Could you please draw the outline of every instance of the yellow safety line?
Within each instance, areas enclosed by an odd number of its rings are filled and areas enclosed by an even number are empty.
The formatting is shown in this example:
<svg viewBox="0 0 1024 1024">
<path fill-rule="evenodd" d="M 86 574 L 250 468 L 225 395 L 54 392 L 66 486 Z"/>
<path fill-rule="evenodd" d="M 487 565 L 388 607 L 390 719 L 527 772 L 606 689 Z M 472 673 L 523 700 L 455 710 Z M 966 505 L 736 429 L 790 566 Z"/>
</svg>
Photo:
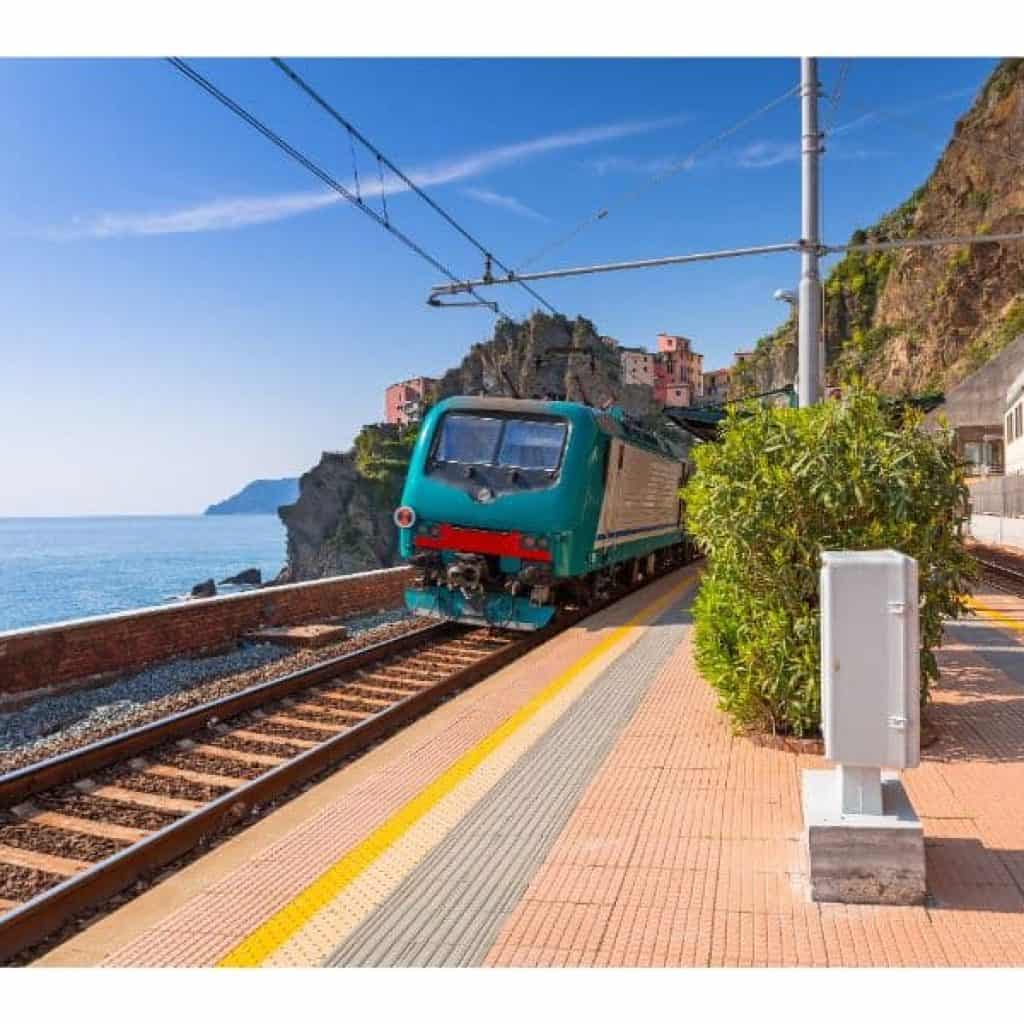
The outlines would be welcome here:
<svg viewBox="0 0 1024 1024">
<path fill-rule="evenodd" d="M 1003 627 L 1015 632 L 1024 633 L 1024 623 L 1010 618 L 1002 612 L 987 605 L 972 597 L 968 597 L 965 602 L 975 612 L 993 620 Z"/>
<path fill-rule="evenodd" d="M 245 938 L 218 962 L 221 967 L 258 967 L 327 904 L 337 896 L 483 762 L 485 758 L 523 726 L 586 668 L 618 643 L 634 628 L 653 618 L 693 585 L 695 573 L 691 573 L 665 595 L 644 608 L 579 659 L 487 736 L 479 742 L 357 845 L 344 855 L 290 902 L 276 912 Z"/>
</svg>

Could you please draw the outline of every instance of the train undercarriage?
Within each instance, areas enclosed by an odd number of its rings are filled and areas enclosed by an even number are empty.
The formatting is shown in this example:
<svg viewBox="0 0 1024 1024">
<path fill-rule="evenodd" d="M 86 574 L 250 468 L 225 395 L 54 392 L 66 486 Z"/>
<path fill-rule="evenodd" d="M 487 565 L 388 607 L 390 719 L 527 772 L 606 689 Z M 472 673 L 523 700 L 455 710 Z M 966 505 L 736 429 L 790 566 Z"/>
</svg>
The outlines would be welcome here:
<svg viewBox="0 0 1024 1024">
<path fill-rule="evenodd" d="M 556 578 L 548 564 L 528 562 L 515 571 L 502 570 L 499 557 L 468 552 L 425 552 L 417 554 L 411 562 L 420 570 L 418 581 L 406 591 L 406 604 L 415 615 L 528 631 L 542 628 L 550 623 L 562 608 L 583 609 L 597 605 L 645 581 L 693 560 L 694 551 L 689 541 L 685 539 L 645 554 L 611 562 L 581 576 Z"/>
</svg>

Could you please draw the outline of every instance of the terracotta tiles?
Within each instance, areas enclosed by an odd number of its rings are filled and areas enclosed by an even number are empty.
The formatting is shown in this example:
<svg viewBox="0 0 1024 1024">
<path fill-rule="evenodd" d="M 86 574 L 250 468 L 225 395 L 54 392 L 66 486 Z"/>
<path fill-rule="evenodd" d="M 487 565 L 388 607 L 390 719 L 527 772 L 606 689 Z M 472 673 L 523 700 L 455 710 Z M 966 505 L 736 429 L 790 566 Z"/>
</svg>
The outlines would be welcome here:
<svg viewBox="0 0 1024 1024">
<path fill-rule="evenodd" d="M 606 966 L 873 966 L 1024 965 L 1024 648 L 1009 634 L 977 621 L 952 633 L 953 643 L 940 655 L 944 675 L 928 714 L 940 734 L 917 769 L 904 773 L 907 789 L 925 827 L 930 902 L 924 907 L 877 907 L 811 903 L 806 895 L 806 855 L 801 834 L 800 772 L 824 764 L 821 758 L 760 747 L 733 735 L 694 665 L 687 640 L 660 673 L 536 875 L 523 903 L 513 910 L 486 960 L 493 965 L 584 963 Z M 573 911 L 606 921 L 595 951 L 596 928 L 562 926 L 553 942 L 554 922 L 576 922 Z M 574 958 L 564 960 L 562 946 L 571 939 Z M 1024 619 L 1024 601 L 1009 610 Z"/>
</svg>

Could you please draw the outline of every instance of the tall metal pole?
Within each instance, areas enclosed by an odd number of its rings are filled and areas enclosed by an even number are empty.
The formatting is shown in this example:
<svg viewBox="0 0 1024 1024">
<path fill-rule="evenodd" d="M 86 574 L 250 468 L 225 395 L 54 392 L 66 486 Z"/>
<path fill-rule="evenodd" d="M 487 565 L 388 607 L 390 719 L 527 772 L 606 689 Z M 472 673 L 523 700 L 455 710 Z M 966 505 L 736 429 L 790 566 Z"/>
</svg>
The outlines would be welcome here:
<svg viewBox="0 0 1024 1024">
<path fill-rule="evenodd" d="M 821 371 L 819 351 L 819 339 L 821 319 L 821 295 L 819 269 L 819 169 L 820 137 L 818 125 L 819 84 L 816 58 L 801 58 L 802 172 L 801 275 L 799 285 L 798 318 L 798 397 L 800 407 L 810 406 L 821 400 Z"/>
</svg>

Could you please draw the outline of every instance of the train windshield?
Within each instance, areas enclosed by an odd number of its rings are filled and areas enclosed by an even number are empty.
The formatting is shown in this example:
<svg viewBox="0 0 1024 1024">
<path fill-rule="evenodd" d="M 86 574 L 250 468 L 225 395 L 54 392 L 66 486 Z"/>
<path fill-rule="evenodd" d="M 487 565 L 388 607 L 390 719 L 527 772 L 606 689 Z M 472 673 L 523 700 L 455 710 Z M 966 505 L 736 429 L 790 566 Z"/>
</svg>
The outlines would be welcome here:
<svg viewBox="0 0 1024 1024">
<path fill-rule="evenodd" d="M 460 414 L 449 414 L 444 418 L 435 456 L 437 461 L 524 469 L 555 470 L 559 464 L 567 430 L 566 422 L 556 420 L 497 418 Z"/>
<path fill-rule="evenodd" d="M 527 420 L 508 420 L 505 424 L 497 459 L 498 465 L 515 468 L 553 470 L 558 467 L 566 434 L 566 423 L 557 421 Z"/>
</svg>

